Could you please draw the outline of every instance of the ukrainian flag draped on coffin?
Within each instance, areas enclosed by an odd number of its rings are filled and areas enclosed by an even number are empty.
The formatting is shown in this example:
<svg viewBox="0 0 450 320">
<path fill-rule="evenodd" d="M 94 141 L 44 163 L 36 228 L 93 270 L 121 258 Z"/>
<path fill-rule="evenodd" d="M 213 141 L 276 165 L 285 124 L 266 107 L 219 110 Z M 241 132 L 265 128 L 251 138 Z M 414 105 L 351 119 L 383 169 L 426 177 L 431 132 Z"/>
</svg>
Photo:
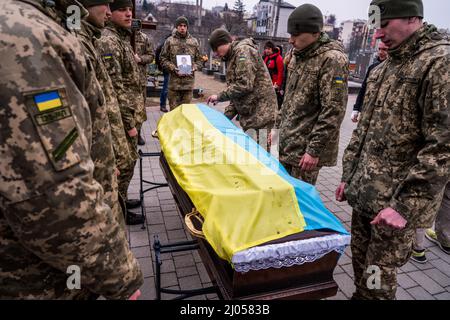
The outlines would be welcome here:
<svg viewBox="0 0 450 320">
<path fill-rule="evenodd" d="M 158 124 L 158 135 L 164 155 L 178 183 L 189 196 L 196 208 L 204 218 L 203 231 L 207 240 L 220 257 L 229 261 L 235 253 L 267 242 L 307 230 L 327 229 L 347 234 L 340 222 L 326 209 L 314 187 L 291 177 L 275 158 L 268 153 L 252 139 L 223 115 L 205 105 L 199 104 L 181 105 L 161 118 Z"/>
</svg>

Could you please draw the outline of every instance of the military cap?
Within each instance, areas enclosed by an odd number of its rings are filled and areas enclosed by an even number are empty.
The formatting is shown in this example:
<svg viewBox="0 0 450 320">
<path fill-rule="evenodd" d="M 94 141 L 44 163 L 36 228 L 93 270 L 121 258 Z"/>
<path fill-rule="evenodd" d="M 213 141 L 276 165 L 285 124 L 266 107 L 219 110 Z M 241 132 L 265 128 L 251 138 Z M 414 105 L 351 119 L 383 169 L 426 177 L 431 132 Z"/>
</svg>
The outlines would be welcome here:
<svg viewBox="0 0 450 320">
<path fill-rule="evenodd" d="M 109 4 L 113 2 L 115 0 L 79 0 L 82 5 L 86 8 L 88 8 L 94 6 Z"/>
<path fill-rule="evenodd" d="M 232 43 L 232 39 L 230 34 L 224 29 L 219 28 L 219 29 L 214 30 L 211 34 L 209 38 L 209 44 L 213 51 L 216 51 L 218 47 L 224 44 Z"/>
<path fill-rule="evenodd" d="M 381 16 L 381 20 L 395 19 L 400 18 L 417 17 L 424 18 L 424 9 L 422 0 L 374 0 L 371 2 L 371 6 L 378 6 L 380 10 Z M 373 13 L 369 12 L 369 17 Z"/>
<path fill-rule="evenodd" d="M 288 34 L 295 35 L 301 33 L 317 33 L 321 32 L 324 24 L 323 15 L 319 8 L 311 4 L 303 4 L 295 9 L 290 15 L 288 19 Z"/>
<path fill-rule="evenodd" d="M 129 7 L 133 7 L 133 5 L 132 0 L 113 0 L 115 1 L 110 4 L 110 9 L 111 11 L 115 11 L 119 9 Z"/>
<path fill-rule="evenodd" d="M 181 16 L 177 18 L 175 23 L 175 27 L 177 27 L 181 24 L 186 24 L 186 26 L 189 26 L 189 22 L 187 18 L 185 16 Z"/>
</svg>

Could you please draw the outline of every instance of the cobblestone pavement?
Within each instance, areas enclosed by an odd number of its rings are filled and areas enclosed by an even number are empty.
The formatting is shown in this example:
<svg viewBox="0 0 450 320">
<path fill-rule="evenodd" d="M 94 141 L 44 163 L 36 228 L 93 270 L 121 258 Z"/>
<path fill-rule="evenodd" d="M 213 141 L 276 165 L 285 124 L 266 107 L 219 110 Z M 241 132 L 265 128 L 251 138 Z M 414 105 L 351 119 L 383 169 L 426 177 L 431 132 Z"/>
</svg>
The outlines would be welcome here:
<svg viewBox="0 0 450 320">
<path fill-rule="evenodd" d="M 147 216 L 147 228 L 143 231 L 140 226 L 129 226 L 129 238 L 132 249 L 139 261 L 145 277 L 141 299 L 155 299 L 154 276 L 154 255 L 152 245 L 154 235 L 157 235 L 162 243 L 174 242 L 193 239 L 183 227 L 176 204 L 168 187 L 147 192 L 145 196 L 145 201 Z M 399 270 L 398 280 L 399 284 L 397 295 L 398 300 L 450 300 L 450 256 L 443 253 L 436 245 L 428 242 L 427 255 L 429 262 L 423 265 L 409 262 Z M 162 284 L 164 288 L 181 289 L 191 289 L 210 286 L 211 282 L 204 266 L 197 252 L 163 254 L 162 275 Z M 352 210 L 347 204 L 337 203 L 334 199 L 334 192 L 340 181 L 342 167 L 340 163 L 336 168 L 322 168 L 318 181 L 317 187 L 325 204 L 342 222 L 349 231 L 350 225 Z M 346 300 L 350 298 L 354 290 L 350 248 L 343 254 L 335 270 L 334 277 L 340 288 L 337 295 L 329 299 L 340 300 Z M 158 140 L 151 138 L 151 132 L 156 129 L 157 120 L 163 115 L 159 110 L 159 103 L 157 99 L 149 99 L 147 106 L 148 121 L 144 125 L 143 130 L 147 144 L 140 149 L 144 152 L 156 152 L 160 151 Z M 344 150 L 348 143 L 355 125 L 350 121 L 350 116 L 356 96 L 350 96 L 346 117 L 341 130 L 340 149 L 340 160 Z M 161 182 L 166 182 L 156 158 L 145 158 L 143 164 L 143 175 L 146 180 Z M 194 102 L 203 102 L 208 95 L 219 92 L 224 84 L 202 74 L 197 74 L 196 86 L 204 89 L 205 97 L 201 100 L 194 100 Z M 138 167 L 135 168 L 135 175 L 129 189 L 130 198 L 139 198 L 139 184 Z M 215 293 L 191 298 L 193 300 L 217 299 Z M 171 299 L 172 295 L 162 294 L 162 299 Z M 220 104 L 215 107 L 222 111 L 226 104 Z"/>
</svg>

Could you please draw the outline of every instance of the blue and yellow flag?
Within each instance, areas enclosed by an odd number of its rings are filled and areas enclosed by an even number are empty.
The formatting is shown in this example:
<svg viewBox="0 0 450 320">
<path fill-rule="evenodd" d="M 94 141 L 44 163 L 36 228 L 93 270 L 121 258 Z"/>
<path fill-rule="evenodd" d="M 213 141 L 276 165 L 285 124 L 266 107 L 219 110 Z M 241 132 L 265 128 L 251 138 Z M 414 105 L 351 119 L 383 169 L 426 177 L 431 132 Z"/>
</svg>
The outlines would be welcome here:
<svg viewBox="0 0 450 320">
<path fill-rule="evenodd" d="M 39 111 L 43 112 L 52 109 L 57 108 L 62 106 L 62 102 L 59 94 L 58 91 L 50 91 L 52 92 L 41 93 L 34 96 L 34 100 Z"/>
<path fill-rule="evenodd" d="M 204 218 L 203 231 L 207 240 L 221 258 L 230 261 L 235 253 L 274 240 L 307 230 L 316 230 L 320 229 L 333 230 L 343 234 L 348 234 L 339 221 L 325 208 L 316 189 L 312 186 L 291 177 L 278 161 L 223 115 L 205 105 L 183 105 L 164 115 L 158 123 L 158 134 L 161 144 L 161 148 L 178 183 L 189 196 L 196 208 Z"/>
</svg>

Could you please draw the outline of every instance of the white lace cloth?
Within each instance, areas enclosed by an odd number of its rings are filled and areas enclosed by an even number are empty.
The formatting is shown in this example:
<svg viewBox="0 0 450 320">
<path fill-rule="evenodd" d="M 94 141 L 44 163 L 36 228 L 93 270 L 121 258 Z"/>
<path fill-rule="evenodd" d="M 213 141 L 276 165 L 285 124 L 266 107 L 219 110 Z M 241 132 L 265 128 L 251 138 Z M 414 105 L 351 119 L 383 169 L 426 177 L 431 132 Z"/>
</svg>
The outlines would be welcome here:
<svg viewBox="0 0 450 320">
<path fill-rule="evenodd" d="M 312 262 L 323 257 L 330 252 L 335 251 L 341 254 L 350 243 L 350 236 L 346 235 L 336 234 L 327 236 L 295 241 L 250 248 L 239 252 L 233 255 L 232 262 L 234 269 L 238 272 L 245 273 L 251 270 L 259 270 L 271 268 L 275 268 L 290 267 L 294 265 L 301 265 L 308 262 Z"/>
</svg>

